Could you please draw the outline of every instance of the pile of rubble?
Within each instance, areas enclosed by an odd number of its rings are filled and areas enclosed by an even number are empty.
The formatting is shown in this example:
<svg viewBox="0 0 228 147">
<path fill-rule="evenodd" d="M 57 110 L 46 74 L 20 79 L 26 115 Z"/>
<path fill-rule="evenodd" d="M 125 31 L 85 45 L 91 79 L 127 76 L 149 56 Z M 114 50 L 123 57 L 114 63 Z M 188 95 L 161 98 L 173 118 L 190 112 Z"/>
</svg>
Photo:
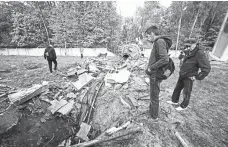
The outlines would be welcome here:
<svg viewBox="0 0 228 147">
<path fill-rule="evenodd" d="M 82 64 L 76 64 L 66 72 L 57 72 L 55 76 L 61 76 L 63 77 L 61 81 L 45 81 L 41 84 L 34 85 L 30 88 L 24 89 L 20 89 L 11 94 L 7 93 L 10 105 L 16 106 L 16 108 L 22 109 L 26 108 L 34 113 L 44 113 L 40 120 L 41 123 L 45 123 L 53 115 L 57 115 L 61 117 L 66 117 L 73 121 L 75 128 L 73 128 L 72 133 L 58 146 L 90 146 L 106 142 L 106 146 L 111 143 L 121 142 L 130 143 L 125 141 L 127 140 L 136 139 L 136 142 L 145 140 L 146 139 L 133 134 L 146 133 L 148 138 L 154 143 L 159 145 L 159 138 L 151 139 L 151 133 L 144 129 L 142 119 L 147 119 L 146 113 L 149 103 L 149 80 L 143 71 L 146 67 L 148 58 L 141 58 L 137 48 L 130 50 L 128 46 L 127 50 L 124 50 L 121 58 L 116 62 L 109 60 L 105 57 L 101 56 L 88 59 Z M 144 145 L 148 145 L 148 141 L 144 141 Z M 46 106 L 43 106 L 42 102 L 46 102 Z M 14 125 L 16 125 L 18 121 L 16 118 Z M 167 127 L 165 124 L 163 128 Z M 6 132 L 9 128 L 7 126 Z M 146 115 L 142 117 L 138 116 Z"/>
</svg>

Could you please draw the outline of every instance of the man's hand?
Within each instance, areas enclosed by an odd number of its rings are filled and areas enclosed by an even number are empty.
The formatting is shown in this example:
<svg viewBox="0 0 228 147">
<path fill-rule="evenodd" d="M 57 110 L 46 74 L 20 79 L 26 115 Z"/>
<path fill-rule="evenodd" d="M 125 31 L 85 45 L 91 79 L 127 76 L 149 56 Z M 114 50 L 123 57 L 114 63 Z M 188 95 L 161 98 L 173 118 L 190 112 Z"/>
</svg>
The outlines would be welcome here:
<svg viewBox="0 0 228 147">
<path fill-rule="evenodd" d="M 150 68 L 147 68 L 148 72 L 151 72 Z"/>
<path fill-rule="evenodd" d="M 145 71 L 147 75 L 151 75 L 151 71 L 148 67 L 146 70 L 147 71 Z"/>
</svg>

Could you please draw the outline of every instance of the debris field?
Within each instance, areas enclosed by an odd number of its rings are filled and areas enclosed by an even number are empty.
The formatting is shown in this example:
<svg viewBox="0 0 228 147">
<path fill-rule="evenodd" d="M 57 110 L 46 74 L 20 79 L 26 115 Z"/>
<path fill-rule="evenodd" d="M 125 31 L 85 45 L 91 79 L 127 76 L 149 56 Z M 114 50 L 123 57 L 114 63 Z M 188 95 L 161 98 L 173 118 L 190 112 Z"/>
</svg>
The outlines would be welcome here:
<svg viewBox="0 0 228 147">
<path fill-rule="evenodd" d="M 149 78 L 144 72 L 149 58 L 139 56 L 137 50 L 129 51 L 123 50 L 122 56 L 111 59 L 105 56 L 101 56 L 84 59 L 64 67 L 60 67 L 52 76 L 45 67 L 41 67 L 47 63 L 30 64 L 23 65 L 26 69 L 27 75 L 21 75 L 19 76 L 31 80 L 28 85 L 20 86 L 10 84 L 12 74 L 19 70 L 19 66 L 10 66 L 1 70 L 0 89 L 0 134 L 1 138 L 0 143 L 2 147 L 13 146 L 43 146 L 75 147 L 84 146 L 124 146 L 128 147 L 135 146 L 143 147 L 148 146 L 171 146 L 175 147 L 180 145 L 185 146 L 224 146 L 228 145 L 228 130 L 227 125 L 228 117 L 223 115 L 228 109 L 223 106 L 228 102 L 224 99 L 210 100 L 218 96 L 220 94 L 215 92 L 227 87 L 228 80 L 219 80 L 220 84 L 217 88 L 210 78 L 216 78 L 217 71 L 212 71 L 211 77 L 209 77 L 202 83 L 196 83 L 196 86 L 200 88 L 193 92 L 192 103 L 189 109 L 184 112 L 176 112 L 175 107 L 166 103 L 170 98 L 178 75 L 178 71 L 168 80 L 162 82 L 161 86 L 160 99 L 159 121 L 156 123 L 151 119 L 148 112 L 148 108 L 150 100 L 149 95 Z M 224 63 L 212 64 L 213 69 L 224 67 L 220 74 L 227 74 L 227 64 Z M 38 80 L 31 73 L 38 73 L 37 77 L 47 76 Z M 174 59 L 176 66 L 178 68 L 178 60 Z M 43 70 L 47 70 L 45 74 L 41 74 Z M 219 106 L 218 111 L 212 110 Z M 212 95 L 212 98 L 207 98 L 208 95 Z M 37 81 L 32 83 L 32 79 Z M 128 57 L 127 60 L 123 56 Z M 224 94 L 228 94 L 225 90 Z M 1 56 L 6 59 L 7 57 Z"/>
</svg>

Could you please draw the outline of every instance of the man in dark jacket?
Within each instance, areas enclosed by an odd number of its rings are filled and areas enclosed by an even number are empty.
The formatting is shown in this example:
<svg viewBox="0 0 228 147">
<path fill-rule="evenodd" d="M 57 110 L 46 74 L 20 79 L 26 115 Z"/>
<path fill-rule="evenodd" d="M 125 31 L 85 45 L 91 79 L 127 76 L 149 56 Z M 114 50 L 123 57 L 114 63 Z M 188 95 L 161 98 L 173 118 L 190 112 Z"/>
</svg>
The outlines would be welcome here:
<svg viewBox="0 0 228 147">
<path fill-rule="evenodd" d="M 50 45 L 45 49 L 44 54 L 44 58 L 48 60 L 49 68 L 49 69 L 52 74 L 52 62 L 55 64 L 54 69 L 55 70 L 57 70 L 57 63 L 56 59 L 57 59 L 56 55 L 55 50 L 52 45 Z"/>
<path fill-rule="evenodd" d="M 194 80 L 203 80 L 209 73 L 211 69 L 210 63 L 206 56 L 205 55 L 204 51 L 197 41 L 194 39 L 189 39 L 185 41 L 185 45 L 189 47 L 186 51 L 185 49 L 185 54 L 182 65 L 181 65 L 179 74 L 179 78 L 177 82 L 176 86 L 172 95 L 172 101 L 167 101 L 167 103 L 175 105 L 178 105 L 180 94 L 183 88 L 183 101 L 180 105 L 180 106 L 175 109 L 179 111 L 186 109 L 185 108 L 188 106 L 190 98 Z M 200 68 L 200 73 L 199 71 Z"/>
<path fill-rule="evenodd" d="M 149 109 L 151 117 L 156 120 L 158 119 L 159 103 L 160 84 L 162 80 L 158 79 L 157 76 L 158 70 L 163 66 L 167 64 L 168 64 L 169 60 L 168 51 L 167 49 L 171 46 L 172 42 L 167 36 L 159 36 L 158 28 L 155 26 L 150 26 L 145 32 L 145 34 L 147 39 L 147 43 L 152 50 L 151 51 L 151 52 L 148 65 L 146 70 L 146 74 L 149 75 L 150 83 L 150 104 Z"/>
</svg>

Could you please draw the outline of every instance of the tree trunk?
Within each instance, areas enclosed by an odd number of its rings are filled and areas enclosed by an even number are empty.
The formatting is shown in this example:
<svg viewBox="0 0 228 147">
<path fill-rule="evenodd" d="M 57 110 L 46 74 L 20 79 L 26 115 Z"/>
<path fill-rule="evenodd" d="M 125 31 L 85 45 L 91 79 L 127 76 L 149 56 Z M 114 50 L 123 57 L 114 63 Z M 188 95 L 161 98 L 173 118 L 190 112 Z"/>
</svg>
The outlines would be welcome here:
<svg viewBox="0 0 228 147">
<path fill-rule="evenodd" d="M 192 27 L 189 37 L 190 38 L 193 31 L 195 25 L 197 21 L 198 17 L 200 11 L 198 10 L 197 14 Z"/>
<path fill-rule="evenodd" d="M 37 2 L 41 15 L 41 19 L 45 28 L 46 33 L 48 41 L 49 45 L 50 43 L 49 34 L 45 23 L 43 14 L 39 4 L 39 2 Z"/>
<path fill-rule="evenodd" d="M 178 45 L 180 32 L 181 27 L 181 23 L 183 11 L 183 1 L 181 4 L 181 16 L 179 22 L 178 32 L 177 36 L 176 49 L 176 55 L 177 53 Z"/>
</svg>

